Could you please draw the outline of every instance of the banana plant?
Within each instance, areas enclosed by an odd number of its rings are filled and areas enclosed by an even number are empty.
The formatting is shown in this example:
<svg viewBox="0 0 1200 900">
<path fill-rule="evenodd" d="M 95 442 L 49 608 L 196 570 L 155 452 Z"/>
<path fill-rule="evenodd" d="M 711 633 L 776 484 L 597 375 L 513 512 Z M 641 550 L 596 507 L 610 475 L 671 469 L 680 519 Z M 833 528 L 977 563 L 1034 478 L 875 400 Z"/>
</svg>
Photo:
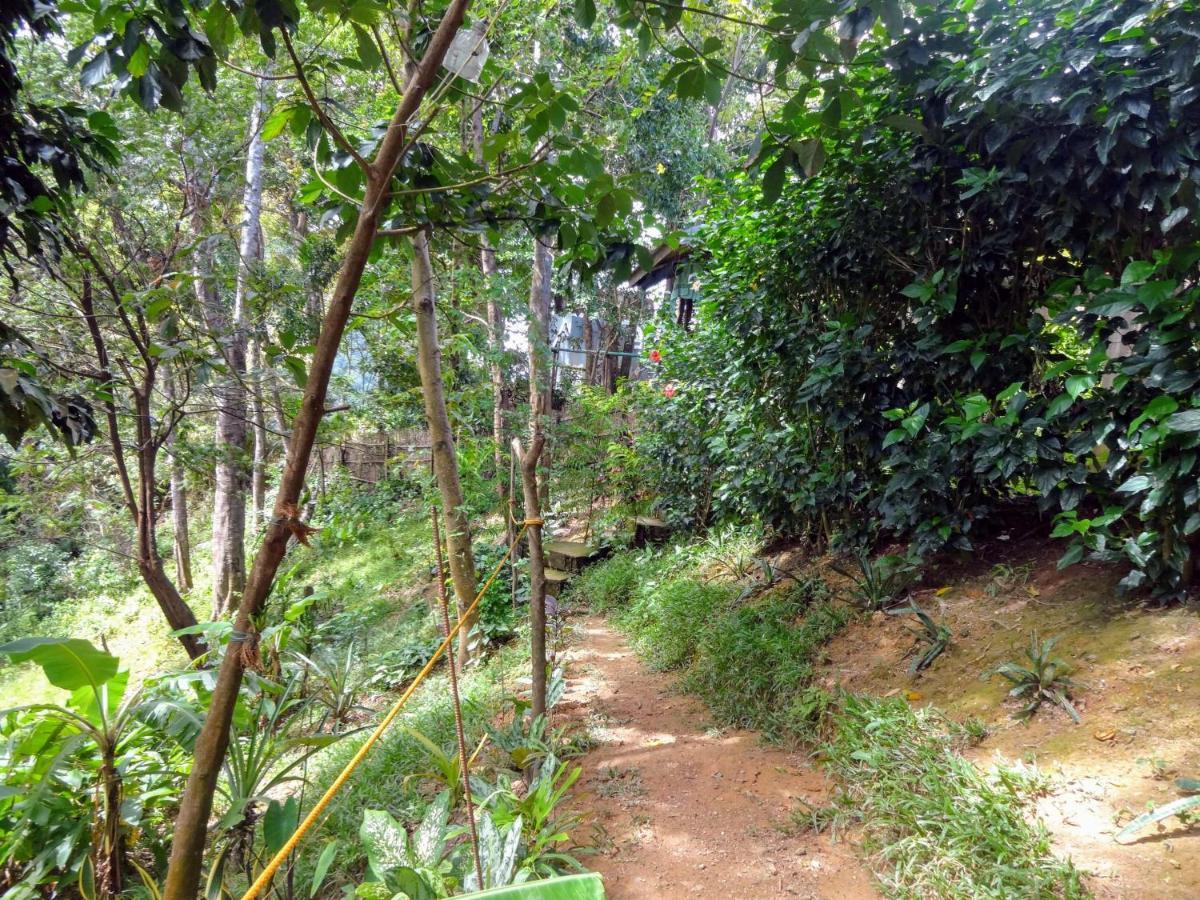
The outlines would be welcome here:
<svg viewBox="0 0 1200 900">
<path fill-rule="evenodd" d="M 0 646 L 0 654 L 13 662 L 36 662 L 52 685 L 71 692 L 63 703 L 38 703 L 4 712 L 29 715 L 21 734 L 8 746 L 10 771 L 18 758 L 32 762 L 32 771 L 44 781 L 15 788 L 19 794 L 27 787 L 33 788 L 21 797 L 4 798 L 36 819 L 45 794 L 54 783 L 68 783 L 77 776 L 79 763 L 90 773 L 95 823 L 88 853 L 78 860 L 66 844 L 53 848 L 57 854 L 53 868 L 74 867 L 80 891 L 104 898 L 115 897 L 123 888 L 126 863 L 123 817 L 124 781 L 130 776 L 137 736 L 147 728 L 138 718 L 139 692 L 127 692 L 129 672 L 119 670 L 119 659 L 81 639 L 29 637 Z"/>
</svg>

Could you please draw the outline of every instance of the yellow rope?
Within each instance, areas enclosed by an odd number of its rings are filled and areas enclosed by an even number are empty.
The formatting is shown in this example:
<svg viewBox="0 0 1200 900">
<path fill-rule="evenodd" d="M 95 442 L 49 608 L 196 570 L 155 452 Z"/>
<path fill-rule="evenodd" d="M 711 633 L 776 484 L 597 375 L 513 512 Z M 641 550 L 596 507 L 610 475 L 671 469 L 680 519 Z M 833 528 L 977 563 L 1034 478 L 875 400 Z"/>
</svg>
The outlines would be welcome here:
<svg viewBox="0 0 1200 900">
<path fill-rule="evenodd" d="M 528 519 L 523 523 L 520 531 L 468 608 L 461 616 L 423 668 L 299 825 L 294 833 L 272 859 L 244 894 L 241 900 L 255 900 L 261 895 L 285 860 L 295 849 L 305 834 L 309 830 L 398 714 L 449 646 L 493 583 L 507 560 L 530 526 L 543 524 L 541 519 Z"/>
</svg>

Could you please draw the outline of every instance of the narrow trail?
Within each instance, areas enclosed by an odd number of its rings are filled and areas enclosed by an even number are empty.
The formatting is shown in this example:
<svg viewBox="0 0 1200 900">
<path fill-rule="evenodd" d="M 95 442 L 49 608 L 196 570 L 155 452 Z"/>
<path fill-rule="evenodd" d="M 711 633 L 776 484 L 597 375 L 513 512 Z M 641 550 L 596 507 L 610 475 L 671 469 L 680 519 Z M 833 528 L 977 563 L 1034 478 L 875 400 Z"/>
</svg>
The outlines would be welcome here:
<svg viewBox="0 0 1200 900">
<path fill-rule="evenodd" d="M 599 743 L 580 760 L 584 771 L 575 789 L 575 809 L 588 815 L 598 852 L 585 863 L 604 876 L 608 897 L 617 900 L 718 895 L 725 898 L 793 897 L 850 900 L 877 897 L 868 875 L 848 844 L 796 829 L 790 817 L 799 799 L 818 805 L 826 801 L 829 783 L 803 756 L 761 745 L 753 732 L 715 730 L 701 701 L 676 691 L 672 675 L 648 671 L 622 637 L 596 616 L 578 621 L 574 642 L 567 653 L 570 688 L 560 707 L 565 715 L 587 721 Z"/>
</svg>

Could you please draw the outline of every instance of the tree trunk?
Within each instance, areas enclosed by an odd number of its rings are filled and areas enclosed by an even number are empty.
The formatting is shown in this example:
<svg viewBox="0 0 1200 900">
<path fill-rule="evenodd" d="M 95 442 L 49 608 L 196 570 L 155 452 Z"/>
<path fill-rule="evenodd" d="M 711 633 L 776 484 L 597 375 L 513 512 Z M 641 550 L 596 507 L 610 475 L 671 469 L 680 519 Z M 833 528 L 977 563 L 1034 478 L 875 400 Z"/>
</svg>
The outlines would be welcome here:
<svg viewBox="0 0 1200 900">
<path fill-rule="evenodd" d="M 530 441 L 528 452 L 520 455 L 526 520 L 539 520 L 542 514 L 544 489 L 547 485 L 544 475 L 539 485 L 538 464 L 545 446 L 544 421 L 550 410 L 551 394 L 549 332 L 551 299 L 552 257 L 548 236 L 535 236 L 529 305 Z M 535 717 L 546 712 L 546 695 L 545 569 L 541 525 L 530 525 L 529 532 L 532 713 Z M 519 445 L 514 442 L 514 447 L 519 453 Z"/>
<path fill-rule="evenodd" d="M 412 301 L 416 318 L 417 358 L 435 471 L 446 519 L 449 565 L 461 616 L 474 600 L 476 581 L 469 523 L 465 510 L 453 436 L 446 408 L 436 316 L 436 294 L 427 233 L 422 231 L 412 237 L 413 260 L 412 269 Z M 477 621 L 473 613 L 462 628 L 464 639 L 459 642 L 459 663 L 464 666 L 471 657 L 470 642 L 466 639 Z"/>
<path fill-rule="evenodd" d="M 495 250 L 485 232 L 481 242 L 480 266 L 487 295 L 487 316 L 490 346 L 492 357 L 489 364 L 489 370 L 493 399 L 493 418 L 494 464 L 497 477 L 499 498 L 502 508 L 507 505 L 507 485 L 502 475 L 505 469 L 504 451 L 505 447 L 505 417 L 508 407 L 504 382 L 504 359 L 505 325 L 504 310 L 499 298 L 494 294 L 494 283 L 498 270 Z M 484 164 L 483 149 L 484 128 L 482 120 L 482 105 L 477 103 L 472 116 L 475 162 L 480 165 Z"/>
<path fill-rule="evenodd" d="M 168 454 L 171 458 L 170 481 L 170 493 L 172 512 L 174 560 L 176 572 L 176 581 L 180 592 L 185 593 L 191 590 L 193 583 L 191 567 L 187 493 L 184 468 L 177 455 L 177 435 L 178 425 L 167 436 Z M 176 395 L 174 379 L 168 376 L 164 383 L 168 403 L 174 409 L 176 402 Z"/>
<path fill-rule="evenodd" d="M 253 432 L 253 455 L 251 485 L 252 507 L 252 528 L 255 533 L 260 526 L 265 509 L 265 485 L 268 450 L 268 435 L 266 429 L 263 391 L 262 386 L 263 361 L 261 349 L 258 341 L 254 339 L 251 343 L 251 360 L 253 367 L 250 384 L 251 390 L 251 416 Z"/>
<path fill-rule="evenodd" d="M 552 297 L 552 262 L 551 236 L 535 236 L 530 289 L 529 363 L 531 419 L 531 440 L 540 437 L 542 442 L 539 458 L 548 451 L 545 445 L 545 419 L 551 413 L 552 367 L 552 356 L 549 344 L 550 316 Z M 543 509 L 549 506 L 549 482 L 544 473 L 538 487 Z"/>
<path fill-rule="evenodd" d="M 137 537 L 137 561 L 140 574 L 159 605 L 173 631 L 197 625 L 194 614 L 166 574 L 157 544 L 156 531 L 156 513 L 157 507 L 155 493 L 157 444 L 151 407 L 155 378 L 155 369 L 151 366 L 145 374 L 142 388 L 133 391 L 136 419 L 138 486 L 136 527 Z M 190 658 L 194 659 L 203 654 L 206 649 L 199 635 L 182 635 L 180 640 Z"/>
<path fill-rule="evenodd" d="M 250 479 L 246 464 L 248 407 L 246 385 L 247 329 L 252 277 L 261 248 L 261 208 L 263 180 L 264 143 L 261 137 L 261 126 L 266 107 L 265 82 L 260 81 L 250 117 L 242 217 L 234 298 L 230 316 L 226 319 L 218 301 L 210 301 L 211 325 L 218 336 L 230 374 L 217 389 L 218 408 L 216 430 L 217 458 L 213 507 L 213 548 L 214 618 L 235 607 L 245 586 L 245 540 L 246 490 Z"/>
<path fill-rule="evenodd" d="M 530 615 L 531 689 L 531 714 L 535 718 L 546 713 L 546 611 L 545 605 L 546 587 L 542 525 L 532 523 L 527 529 L 530 582 Z M 537 468 L 543 445 L 543 438 L 539 428 L 531 439 L 528 451 L 523 453 L 519 438 L 514 438 L 512 446 L 515 457 L 521 460 L 522 481 L 526 521 L 539 522 L 541 514 L 538 486 Z"/>
<path fill-rule="evenodd" d="M 108 351 L 95 309 L 90 278 L 84 278 L 80 299 L 80 305 L 94 348 L 98 365 L 98 382 L 109 396 L 102 401 L 109 433 L 108 437 L 126 508 L 134 522 L 136 558 L 140 574 L 154 597 L 173 631 L 197 625 L 195 616 L 164 572 L 156 541 L 155 463 L 159 445 L 154 431 L 151 405 L 155 384 L 156 364 L 147 360 L 140 390 L 136 385 L 126 384 L 135 407 L 138 480 L 136 493 L 126 459 L 124 442 L 120 433 L 116 405 L 111 396 L 116 384 L 111 371 Z M 195 659 L 206 651 L 202 642 L 197 635 L 183 635 L 178 638 L 191 659 Z"/>
<path fill-rule="evenodd" d="M 392 176 L 409 139 L 408 127 L 437 75 L 450 43 L 462 24 L 470 0 L 452 0 L 408 84 L 381 142 L 367 177 L 365 194 L 315 347 L 299 413 L 293 426 L 288 457 L 275 501 L 274 514 L 256 558 L 237 612 L 234 628 L 248 635 L 267 598 L 294 527 L 296 509 L 324 405 L 337 351 L 387 203 Z M 196 741 L 193 762 L 177 818 L 163 900 L 194 900 L 199 892 L 204 848 L 212 803 L 229 736 L 244 669 L 243 654 L 229 651 L 223 659 L 204 723 Z"/>
</svg>

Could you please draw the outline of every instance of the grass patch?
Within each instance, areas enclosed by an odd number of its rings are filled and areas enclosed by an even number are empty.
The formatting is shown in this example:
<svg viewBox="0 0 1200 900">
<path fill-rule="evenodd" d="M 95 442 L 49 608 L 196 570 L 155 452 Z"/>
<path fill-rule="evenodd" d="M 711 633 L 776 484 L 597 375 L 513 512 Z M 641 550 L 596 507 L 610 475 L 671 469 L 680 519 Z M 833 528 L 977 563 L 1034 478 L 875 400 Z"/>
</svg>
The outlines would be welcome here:
<svg viewBox="0 0 1200 900">
<path fill-rule="evenodd" d="M 736 587 L 722 583 L 708 583 L 682 576 L 671 578 L 661 583 L 652 583 L 635 593 L 633 600 L 619 616 L 618 625 L 633 636 L 635 649 L 655 667 L 664 670 L 679 668 L 691 662 L 696 652 L 698 632 L 723 611 L 736 595 Z"/>
<path fill-rule="evenodd" d="M 901 898 L 1078 898 L 1088 896 L 1073 865 L 1054 856 L 1045 828 L 1027 821 L 1023 811 L 1030 785 L 1028 775 L 1003 767 L 986 776 L 955 750 L 958 730 L 932 711 L 913 711 L 902 699 L 883 700 L 846 695 L 838 700 L 830 719 L 834 735 L 824 749 L 826 762 L 841 784 L 840 806 L 862 822 L 864 847 L 877 860 L 876 874 L 887 896 Z"/>
<path fill-rule="evenodd" d="M 639 584 L 647 575 L 653 561 L 651 555 L 634 552 L 621 552 L 585 569 L 571 585 L 571 596 L 584 599 L 594 609 L 602 612 L 625 606 L 630 602 Z"/>
<path fill-rule="evenodd" d="M 824 585 L 817 582 L 806 585 L 796 585 L 761 602 L 730 610 L 700 633 L 696 661 L 685 677 L 685 688 L 702 696 L 722 724 L 759 729 L 775 740 L 808 734 L 814 712 L 819 708 L 809 687 L 821 649 L 850 619 L 850 611 L 827 601 Z"/>
</svg>

